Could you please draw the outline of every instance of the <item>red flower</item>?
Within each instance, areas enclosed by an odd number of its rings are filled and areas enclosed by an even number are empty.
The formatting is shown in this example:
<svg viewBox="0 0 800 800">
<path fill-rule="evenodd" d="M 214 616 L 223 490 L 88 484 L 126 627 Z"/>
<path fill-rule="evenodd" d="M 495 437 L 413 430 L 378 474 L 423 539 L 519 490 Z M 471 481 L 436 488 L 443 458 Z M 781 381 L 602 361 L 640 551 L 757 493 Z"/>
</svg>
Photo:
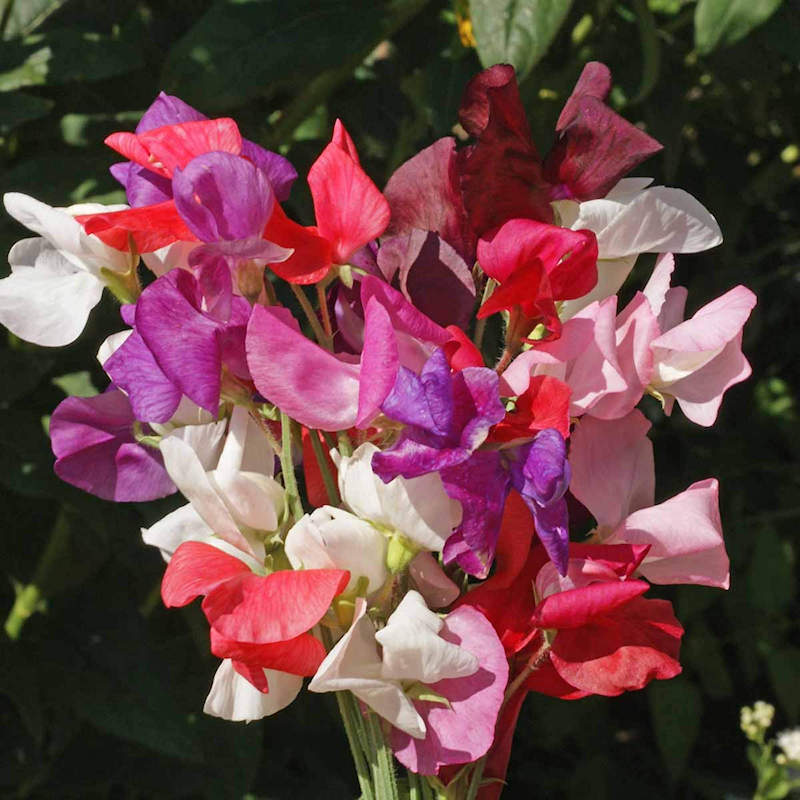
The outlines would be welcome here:
<svg viewBox="0 0 800 800">
<path fill-rule="evenodd" d="M 566 699 L 577 699 L 593 694 L 611 696 L 644 687 L 650 680 L 672 678 L 682 670 L 677 660 L 683 629 L 673 614 L 670 602 L 641 598 L 649 584 L 629 578 L 646 554 L 648 547 L 623 545 L 612 546 L 571 544 L 568 574 L 561 578 L 539 543 L 530 549 L 534 521 L 518 493 L 512 491 L 506 503 L 497 551 L 495 572 L 492 577 L 463 597 L 459 604 L 471 604 L 492 622 L 511 663 L 509 685 L 519 679 L 519 688 L 506 702 L 497 724 L 495 741 L 487 756 L 484 778 L 505 779 L 514 729 L 523 700 L 529 690 Z M 480 789 L 479 800 L 496 800 L 503 785 L 498 782 Z"/>
<path fill-rule="evenodd" d="M 538 432 L 547 428 L 554 428 L 566 439 L 569 435 L 569 405 L 571 390 L 564 382 L 554 377 L 541 375 L 531 378 L 528 388 L 523 394 L 517 397 L 513 410 L 507 412 L 505 418 L 491 429 L 487 441 L 492 442 L 509 442 L 521 439 L 531 439 Z"/>
<path fill-rule="evenodd" d="M 313 675 L 326 655 L 325 647 L 308 631 L 324 616 L 334 597 L 343 591 L 349 579 L 348 571 L 327 569 L 274 572 L 266 576 L 253 573 L 245 562 L 209 544 L 191 541 L 182 544 L 175 552 L 166 570 L 162 584 L 162 599 L 167 607 L 183 606 L 204 594 L 202 607 L 211 627 L 211 652 L 221 658 L 232 658 L 235 669 L 264 693 L 269 689 L 262 669 L 273 669 L 304 676 Z"/>
<path fill-rule="evenodd" d="M 502 310 L 518 309 L 524 319 L 526 330 L 520 335 L 523 336 L 539 323 L 543 324 L 551 334 L 560 334 L 560 324 L 555 305 L 556 301 L 578 298 L 588 293 L 597 283 L 597 262 L 598 250 L 595 235 L 589 230 L 574 231 L 528 219 L 513 219 L 478 242 L 478 258 L 484 272 L 500 284 L 478 311 L 477 318 L 483 318 Z"/>
<path fill-rule="evenodd" d="M 479 236 L 513 218 L 526 218 L 552 223 L 551 201 L 566 198 L 585 200 L 603 197 L 629 171 L 661 148 L 660 144 L 610 109 L 603 102 L 610 89 L 611 77 L 608 68 L 597 62 L 590 62 L 584 69 L 558 120 L 556 144 L 543 162 L 534 144 L 520 98 L 513 68 L 508 65 L 495 65 L 476 76 L 466 88 L 460 114 L 462 126 L 478 141 L 460 152 L 458 162 L 464 203 L 473 229 Z"/>
</svg>

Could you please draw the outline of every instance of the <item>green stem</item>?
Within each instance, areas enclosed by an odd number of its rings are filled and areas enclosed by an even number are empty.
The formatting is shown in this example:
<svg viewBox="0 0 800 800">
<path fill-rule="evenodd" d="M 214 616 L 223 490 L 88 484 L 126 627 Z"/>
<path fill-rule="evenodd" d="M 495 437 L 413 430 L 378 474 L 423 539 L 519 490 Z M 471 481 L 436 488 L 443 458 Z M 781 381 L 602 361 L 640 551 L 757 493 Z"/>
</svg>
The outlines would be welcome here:
<svg viewBox="0 0 800 800">
<path fill-rule="evenodd" d="M 487 318 L 477 319 L 473 341 L 479 351 L 481 349 L 486 326 Z M 483 292 L 481 302 L 481 306 L 486 302 L 491 295 L 497 283 L 494 279 L 490 278 L 486 281 Z"/>
<path fill-rule="evenodd" d="M 333 506 L 338 506 L 340 499 L 337 486 L 331 473 L 317 431 L 313 429 L 309 429 L 309 434 L 314 452 L 330 502 Z"/>
<path fill-rule="evenodd" d="M 370 741 L 374 749 L 375 759 L 372 765 L 375 778 L 376 800 L 399 800 L 399 794 L 392 754 L 384 739 L 379 718 L 370 711 L 367 716 L 367 730 Z"/>
<path fill-rule="evenodd" d="M 292 458 L 292 445 L 291 420 L 285 412 L 280 411 L 281 423 L 282 444 L 280 458 L 284 484 L 288 503 L 296 522 L 303 516 L 303 509 L 299 494 Z"/>
<path fill-rule="evenodd" d="M 66 512 L 62 509 L 56 518 L 46 546 L 38 563 L 31 582 L 18 590 L 14 603 L 5 622 L 5 630 L 10 639 L 18 639 L 26 620 L 39 609 L 43 600 L 48 596 L 48 586 L 52 586 L 52 580 L 57 571 L 62 569 L 66 559 L 70 536 L 70 526 Z"/>
<path fill-rule="evenodd" d="M 476 763 L 472 773 L 470 783 L 464 800 L 475 800 L 479 791 L 482 779 L 487 756 L 484 756 Z"/>
<path fill-rule="evenodd" d="M 332 344 L 330 339 L 326 334 L 308 298 L 302 288 L 294 284 L 290 284 L 291 288 L 301 307 L 310 325 L 319 344 L 327 350 L 332 350 Z"/>
<path fill-rule="evenodd" d="M 361 793 L 361 800 L 374 800 L 374 794 L 369 766 L 365 757 L 363 748 L 358 735 L 358 721 L 353 715 L 354 696 L 348 692 L 336 692 L 337 705 L 344 725 L 347 738 L 353 758 Z M 356 707 L 354 713 L 359 714 Z"/>
<path fill-rule="evenodd" d="M 346 431 L 339 431 L 337 434 L 338 448 L 342 456 L 347 457 L 351 456 L 353 452 L 352 443 Z"/>
</svg>

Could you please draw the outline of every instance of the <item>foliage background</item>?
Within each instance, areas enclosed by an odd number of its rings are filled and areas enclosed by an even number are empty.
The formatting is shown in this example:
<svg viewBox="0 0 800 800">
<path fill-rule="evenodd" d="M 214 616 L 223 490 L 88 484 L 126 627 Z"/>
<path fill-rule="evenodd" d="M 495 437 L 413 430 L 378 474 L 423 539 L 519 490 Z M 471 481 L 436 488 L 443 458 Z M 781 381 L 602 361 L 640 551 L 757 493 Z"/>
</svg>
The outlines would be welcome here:
<svg viewBox="0 0 800 800">
<path fill-rule="evenodd" d="M 667 592 L 686 627 L 683 676 L 624 697 L 564 703 L 532 695 L 523 710 L 509 776 L 508 798 L 747 797 L 754 785 L 738 727 L 738 708 L 760 697 L 777 702 L 779 727 L 798 723 L 800 652 L 795 564 L 800 497 L 797 351 L 800 346 L 800 218 L 799 189 L 800 11 L 795 3 L 776 0 L 472 0 L 471 19 L 479 50 L 468 44 L 468 4 L 420 0 L 140 0 L 5 0 L 0 13 L 0 166 L 3 191 L 20 190 L 57 206 L 84 201 L 123 202 L 124 196 L 106 170 L 114 159 L 101 140 L 113 130 L 130 129 L 161 88 L 210 113 L 236 117 L 245 135 L 288 154 L 303 176 L 340 115 L 354 136 L 367 169 L 380 186 L 409 155 L 452 131 L 464 83 L 485 64 L 511 59 L 524 76 L 522 91 L 539 147 L 546 152 L 555 119 L 585 60 L 600 59 L 615 73 L 614 105 L 665 144 L 665 151 L 638 171 L 692 192 L 716 214 L 727 241 L 711 253 L 679 258 L 678 281 L 690 287 L 690 312 L 739 282 L 754 288 L 760 301 L 744 335 L 754 377 L 727 394 L 717 426 L 707 431 L 689 423 L 679 412 L 666 421 L 654 403 L 645 409 L 654 422 L 659 501 L 712 474 L 721 479 L 723 520 L 734 569 L 729 593 L 691 586 Z M 79 342 L 56 352 L 4 338 L 0 352 L 0 565 L 0 612 L 34 610 L 24 627 L 14 623 L 0 642 L 0 792 L 6 797 L 224 798 L 355 797 L 355 782 L 331 698 L 306 695 L 278 716 L 246 726 L 205 718 L 200 709 L 215 668 L 198 608 L 164 611 L 157 596 L 163 565 L 157 552 L 142 545 L 138 531 L 177 505 L 175 498 L 147 505 L 105 503 L 56 480 L 46 430 L 48 415 L 65 394 L 88 394 L 106 386 L 93 354 L 105 336 L 121 327 L 114 303 L 107 294 Z M 7 217 L 0 222 L 0 250 L 29 234 Z M 289 206 L 297 217 L 310 222 L 308 196 L 298 184 Z M 646 278 L 649 264 L 643 259 L 632 285 Z"/>
</svg>

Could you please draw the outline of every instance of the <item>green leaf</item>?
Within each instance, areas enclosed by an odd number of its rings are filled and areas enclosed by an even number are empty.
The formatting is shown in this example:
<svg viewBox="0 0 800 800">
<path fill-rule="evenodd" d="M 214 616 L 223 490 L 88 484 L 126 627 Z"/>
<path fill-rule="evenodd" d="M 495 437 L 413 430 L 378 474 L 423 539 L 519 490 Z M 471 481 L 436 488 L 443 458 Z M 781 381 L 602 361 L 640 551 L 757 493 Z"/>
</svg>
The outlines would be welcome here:
<svg viewBox="0 0 800 800">
<path fill-rule="evenodd" d="M 446 698 L 436 692 L 430 687 L 419 682 L 416 682 L 405 690 L 405 694 L 411 699 L 418 700 L 443 705 L 450 709 L 451 706 L 450 701 Z"/>
<path fill-rule="evenodd" d="M 118 36 L 109 36 L 72 29 L 63 29 L 30 36 L 21 41 L 5 45 L 0 60 L 0 91 L 9 91 L 28 86 L 45 85 L 58 85 L 78 81 L 98 81 L 139 69 L 144 63 L 140 48 L 136 42 L 124 40 Z"/>
<path fill-rule="evenodd" d="M 782 0 L 699 0 L 695 12 L 695 45 L 700 53 L 707 54 L 718 48 L 730 45 L 744 38 L 751 30 L 765 22 L 781 5 Z"/>
<path fill-rule="evenodd" d="M 53 101 L 19 92 L 0 96 L 0 135 L 6 135 L 11 131 L 22 124 L 45 116 L 53 106 Z"/>
<path fill-rule="evenodd" d="M 655 681 L 648 686 L 648 697 L 656 740 L 666 767 L 673 780 L 678 780 L 685 770 L 688 759 L 699 733 L 703 702 L 701 693 L 697 686 L 686 678 L 681 676 L 669 681 Z"/>
<path fill-rule="evenodd" d="M 65 4 L 68 0 L 15 0 L 5 0 L 4 6 L 11 1 L 11 10 L 8 16 L 2 38 L 9 39 L 16 36 L 23 36 L 32 32 L 52 14 Z"/>
<path fill-rule="evenodd" d="M 255 97 L 273 93 L 280 87 L 301 85 L 325 70 L 341 66 L 342 61 L 361 51 L 367 52 L 385 36 L 389 5 L 373 0 L 305 0 L 301 3 L 288 3 L 283 0 L 222 0 L 211 7 L 173 48 L 167 57 L 162 78 L 163 89 L 207 110 L 221 110 L 241 105 Z"/>
<path fill-rule="evenodd" d="M 479 57 L 485 68 L 498 63 L 509 63 L 513 65 L 521 82 L 544 55 L 563 23 L 572 5 L 572 0 L 471 0 L 470 5 L 471 19 Z"/>
<path fill-rule="evenodd" d="M 800 711 L 800 695 L 797 690 L 797 678 L 800 673 L 800 648 L 788 646 L 782 649 L 771 651 L 766 657 L 767 669 L 773 688 L 784 712 L 792 722 L 796 722 Z"/>
<path fill-rule="evenodd" d="M 777 612 L 787 608 L 791 604 L 794 593 L 795 582 L 793 565 L 794 559 L 790 542 L 781 540 L 773 527 L 765 526 L 756 533 L 757 538 L 747 577 L 748 596 L 753 606 L 764 611 Z"/>
<path fill-rule="evenodd" d="M 63 391 L 67 396 L 86 397 L 96 396 L 99 393 L 93 384 L 91 379 L 91 375 L 88 371 L 84 370 L 79 372 L 68 373 L 52 379 L 52 383 Z"/>
</svg>

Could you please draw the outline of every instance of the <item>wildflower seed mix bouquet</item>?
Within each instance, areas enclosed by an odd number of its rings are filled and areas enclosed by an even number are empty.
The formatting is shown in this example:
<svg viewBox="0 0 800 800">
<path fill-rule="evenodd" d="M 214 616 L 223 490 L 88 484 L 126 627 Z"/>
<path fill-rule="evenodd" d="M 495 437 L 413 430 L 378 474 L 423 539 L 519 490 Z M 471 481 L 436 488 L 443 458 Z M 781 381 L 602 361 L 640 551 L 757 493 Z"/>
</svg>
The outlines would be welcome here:
<svg viewBox="0 0 800 800">
<path fill-rule="evenodd" d="M 234 119 L 210 119 L 175 96 L 159 94 L 133 132 L 116 132 L 105 140 L 123 159 L 111 168 L 130 205 L 53 208 L 20 193 L 5 194 L 7 212 L 34 233 L 10 249 L 11 275 L 0 282 L 0 321 L 19 338 L 42 346 L 64 346 L 78 338 L 105 287 L 120 300 L 120 328 L 97 352 L 110 384 L 99 396 L 66 398 L 52 413 L 50 432 L 56 472 L 64 481 L 107 500 L 147 502 L 180 491 L 186 503 L 141 533 L 166 561 L 161 597 L 169 608 L 201 599 L 217 667 L 203 710 L 228 720 L 251 721 L 280 712 L 302 691 L 335 694 L 363 798 L 498 798 L 502 792 L 517 717 L 529 691 L 573 701 L 591 695 L 615 696 L 678 675 L 682 628 L 669 602 L 649 596 L 652 583 L 728 587 L 729 571 L 718 509 L 718 482 L 704 476 L 667 501 L 654 505 L 654 458 L 647 417 L 636 407 L 646 393 L 700 426 L 712 426 L 726 389 L 750 375 L 740 340 L 756 296 L 739 285 L 685 319 L 686 288 L 670 285 L 676 254 L 703 251 L 722 242 L 714 217 L 688 193 L 627 175 L 662 146 L 605 105 L 612 78 L 604 64 L 588 63 L 557 120 L 555 144 L 543 158 L 532 139 L 512 67 L 497 64 L 474 77 L 466 87 L 459 115 L 466 141 L 441 138 L 400 166 L 381 192 L 361 167 L 356 146 L 340 120 L 306 177 L 316 215 L 311 226 L 290 218 L 282 207 L 299 175 L 286 159 L 242 137 Z M 650 278 L 623 308 L 616 295 L 641 253 L 657 254 Z"/>
</svg>

